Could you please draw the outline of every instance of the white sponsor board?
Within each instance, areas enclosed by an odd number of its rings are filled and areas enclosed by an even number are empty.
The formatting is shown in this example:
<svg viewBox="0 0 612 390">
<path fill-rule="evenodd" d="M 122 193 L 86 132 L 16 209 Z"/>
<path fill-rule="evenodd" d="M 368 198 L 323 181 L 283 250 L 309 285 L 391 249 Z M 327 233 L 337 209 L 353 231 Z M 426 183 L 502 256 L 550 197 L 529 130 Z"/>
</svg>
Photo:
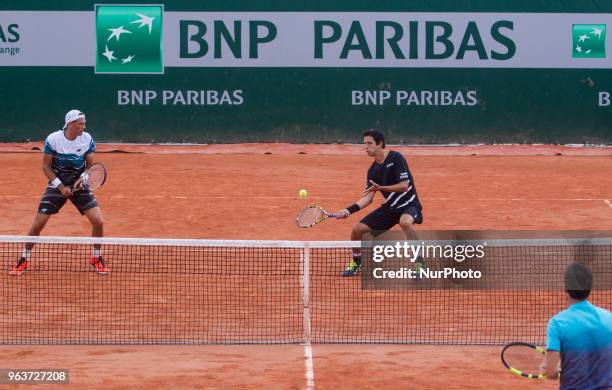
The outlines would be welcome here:
<svg viewBox="0 0 612 390">
<path fill-rule="evenodd" d="M 612 26 L 612 14 L 510 13 L 430 13 L 314 12 L 165 12 L 163 18 L 163 63 L 165 67 L 384 67 L 408 68 L 413 67 L 442 68 L 612 68 L 609 42 L 605 42 L 605 56 L 601 58 L 573 58 L 573 24 Z M 0 39 L 0 66 L 94 66 L 96 59 L 96 23 L 94 11 L 8 11 L 0 13 L 0 27 L 7 37 Z M 9 42 L 7 30 L 9 25 L 18 35 L 17 41 Z"/>
</svg>

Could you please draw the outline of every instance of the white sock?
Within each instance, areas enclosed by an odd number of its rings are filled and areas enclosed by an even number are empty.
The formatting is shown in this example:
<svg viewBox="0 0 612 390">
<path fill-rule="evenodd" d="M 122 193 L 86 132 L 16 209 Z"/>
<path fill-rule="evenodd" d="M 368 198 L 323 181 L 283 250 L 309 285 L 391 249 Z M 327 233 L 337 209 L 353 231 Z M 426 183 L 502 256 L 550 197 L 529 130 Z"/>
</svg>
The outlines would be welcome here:
<svg viewBox="0 0 612 390">
<path fill-rule="evenodd" d="M 97 258 L 101 256 L 101 249 L 98 249 L 94 248 L 92 252 L 93 257 L 96 257 Z"/>
<path fill-rule="evenodd" d="M 22 257 L 26 259 L 26 260 L 30 257 L 31 251 L 26 249 L 23 249 L 22 253 Z"/>
</svg>

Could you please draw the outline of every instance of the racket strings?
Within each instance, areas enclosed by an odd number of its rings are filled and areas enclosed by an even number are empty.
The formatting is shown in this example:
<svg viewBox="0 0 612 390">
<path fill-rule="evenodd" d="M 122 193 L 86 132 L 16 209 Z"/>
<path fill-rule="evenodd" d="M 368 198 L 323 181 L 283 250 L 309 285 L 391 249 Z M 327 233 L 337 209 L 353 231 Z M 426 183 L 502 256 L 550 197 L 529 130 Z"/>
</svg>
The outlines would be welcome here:
<svg viewBox="0 0 612 390">
<path fill-rule="evenodd" d="M 308 208 L 302 211 L 299 215 L 297 219 L 298 225 L 304 227 L 310 226 L 320 220 L 324 215 L 323 211 L 321 209 L 314 207 Z"/>
<path fill-rule="evenodd" d="M 105 169 L 100 165 L 93 165 L 86 173 L 83 178 L 83 183 L 91 189 L 96 189 L 100 187 L 104 182 L 106 175 Z"/>
<path fill-rule="evenodd" d="M 525 346 L 514 346 L 507 349 L 504 353 L 504 359 L 509 366 L 518 370 L 526 374 L 539 374 L 543 372 L 543 366 L 544 356 L 542 353 L 538 352 L 532 348 Z"/>
</svg>

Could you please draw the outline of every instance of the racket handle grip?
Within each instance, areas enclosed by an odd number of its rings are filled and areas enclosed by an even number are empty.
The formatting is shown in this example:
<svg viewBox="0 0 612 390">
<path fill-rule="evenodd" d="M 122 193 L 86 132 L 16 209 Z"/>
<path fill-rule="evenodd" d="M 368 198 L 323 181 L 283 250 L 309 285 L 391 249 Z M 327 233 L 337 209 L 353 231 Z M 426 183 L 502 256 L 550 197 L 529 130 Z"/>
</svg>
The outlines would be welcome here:
<svg viewBox="0 0 612 390">
<path fill-rule="evenodd" d="M 330 212 L 329 217 L 335 218 L 339 215 L 336 213 L 331 213 Z"/>
</svg>

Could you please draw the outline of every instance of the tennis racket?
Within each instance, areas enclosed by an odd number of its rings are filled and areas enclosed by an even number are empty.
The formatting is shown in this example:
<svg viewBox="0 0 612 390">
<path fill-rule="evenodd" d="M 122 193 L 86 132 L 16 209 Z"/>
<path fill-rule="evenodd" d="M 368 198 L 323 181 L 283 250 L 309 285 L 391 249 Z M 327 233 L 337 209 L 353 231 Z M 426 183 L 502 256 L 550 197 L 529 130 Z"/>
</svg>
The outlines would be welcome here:
<svg viewBox="0 0 612 390">
<path fill-rule="evenodd" d="M 545 377 L 543 370 L 543 358 L 546 353 L 545 349 L 530 343 L 522 342 L 513 342 L 503 347 L 501 354 L 501 359 L 503 364 L 510 372 L 523 377 L 535 379 L 541 379 Z"/>
<path fill-rule="evenodd" d="M 107 171 L 102 163 L 94 163 L 87 168 L 81 175 L 73 187 L 73 192 L 87 189 L 91 191 L 94 191 L 100 188 L 105 182 L 107 175 Z"/>
<path fill-rule="evenodd" d="M 327 212 L 322 208 L 318 206 L 309 206 L 304 209 L 298 213 L 296 220 L 297 226 L 301 228 L 308 228 L 313 226 L 331 217 L 336 217 L 336 214 Z"/>
</svg>

